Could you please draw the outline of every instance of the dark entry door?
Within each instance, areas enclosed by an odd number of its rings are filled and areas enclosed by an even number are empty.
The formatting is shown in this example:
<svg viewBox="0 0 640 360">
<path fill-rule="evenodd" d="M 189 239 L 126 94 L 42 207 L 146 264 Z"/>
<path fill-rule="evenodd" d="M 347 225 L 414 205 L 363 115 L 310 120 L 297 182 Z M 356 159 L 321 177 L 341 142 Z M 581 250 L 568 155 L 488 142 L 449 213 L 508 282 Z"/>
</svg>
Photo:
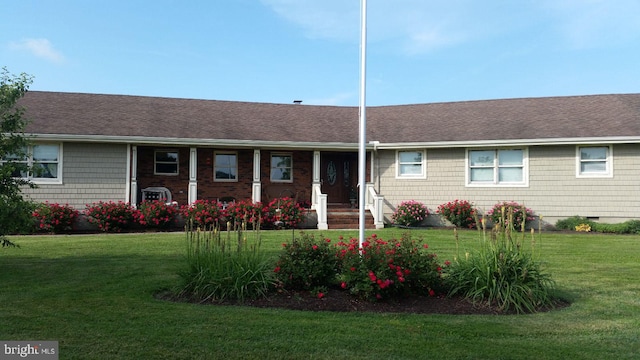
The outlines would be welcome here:
<svg viewBox="0 0 640 360">
<path fill-rule="evenodd" d="M 327 201 L 331 204 L 349 204 L 350 189 L 355 189 L 357 179 L 354 172 L 357 170 L 357 154 L 353 153 L 324 153 L 321 157 L 321 180 L 322 182 L 321 189 L 328 197 Z"/>
</svg>

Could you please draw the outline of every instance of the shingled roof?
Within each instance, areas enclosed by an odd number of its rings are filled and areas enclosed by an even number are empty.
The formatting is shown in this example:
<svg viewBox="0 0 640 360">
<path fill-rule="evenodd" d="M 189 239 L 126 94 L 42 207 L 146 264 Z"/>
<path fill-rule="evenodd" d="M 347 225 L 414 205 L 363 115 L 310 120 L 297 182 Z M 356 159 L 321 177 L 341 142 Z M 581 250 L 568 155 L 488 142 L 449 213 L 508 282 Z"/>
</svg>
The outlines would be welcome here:
<svg viewBox="0 0 640 360">
<path fill-rule="evenodd" d="M 135 141 L 143 138 L 166 139 L 180 139 L 185 142 L 199 143 L 203 140 L 240 141 L 259 143 L 287 143 L 341 144 L 356 146 L 358 141 L 358 107 L 347 107 L 260 103 L 132 96 L 29 91 L 21 101 L 31 122 L 26 132 L 47 136 L 104 138 Z M 367 107 L 367 140 L 396 145 L 411 143 L 433 144 L 448 143 L 471 144 L 484 141 L 497 141 L 501 142 L 531 140 L 618 138 L 640 141 L 640 94 L 510 99 L 371 107 Z"/>
</svg>

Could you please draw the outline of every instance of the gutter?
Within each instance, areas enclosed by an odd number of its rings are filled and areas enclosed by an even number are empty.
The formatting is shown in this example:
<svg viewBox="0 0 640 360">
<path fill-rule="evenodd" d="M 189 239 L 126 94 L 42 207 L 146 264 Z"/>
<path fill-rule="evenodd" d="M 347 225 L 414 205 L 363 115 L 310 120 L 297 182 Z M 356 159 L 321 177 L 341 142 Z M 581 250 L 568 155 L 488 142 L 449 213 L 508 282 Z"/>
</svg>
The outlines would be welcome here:
<svg viewBox="0 0 640 360">
<path fill-rule="evenodd" d="M 46 141 L 77 142 L 89 142 L 110 143 L 140 145 L 154 145 L 195 146 L 226 147 L 231 148 L 244 148 L 281 149 L 285 148 L 290 149 L 315 149 L 347 150 L 358 151 L 358 143 L 328 142 L 312 142 L 278 141 L 244 140 L 222 139 L 213 139 L 197 138 L 191 139 L 163 137 L 117 136 L 85 135 L 57 134 L 39 134 L 33 133 L 25 135 L 34 139 Z"/>
</svg>

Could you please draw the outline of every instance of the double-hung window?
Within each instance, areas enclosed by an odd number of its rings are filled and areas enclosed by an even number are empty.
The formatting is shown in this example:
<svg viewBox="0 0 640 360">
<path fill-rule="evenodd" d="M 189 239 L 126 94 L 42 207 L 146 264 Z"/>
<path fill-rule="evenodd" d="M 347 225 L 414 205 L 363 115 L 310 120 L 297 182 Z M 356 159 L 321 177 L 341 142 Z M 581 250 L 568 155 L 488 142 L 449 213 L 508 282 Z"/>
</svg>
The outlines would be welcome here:
<svg viewBox="0 0 640 360">
<path fill-rule="evenodd" d="M 179 152 L 176 150 L 155 150 L 154 155 L 154 175 L 178 175 L 179 163 Z"/>
<path fill-rule="evenodd" d="M 214 181 L 220 181 L 233 182 L 238 180 L 237 176 L 238 172 L 238 158 L 237 153 L 233 152 L 216 152 L 214 156 L 215 161 L 214 166 Z"/>
<path fill-rule="evenodd" d="M 613 177 L 612 164 L 612 150 L 611 146 L 578 146 L 576 158 L 577 164 L 577 177 Z"/>
<path fill-rule="evenodd" d="M 467 186 L 528 186 L 527 153 L 527 149 L 483 149 L 481 150 L 468 150 L 467 155 Z"/>
<path fill-rule="evenodd" d="M 293 169 L 292 158 L 292 154 L 276 154 L 271 154 L 270 173 L 270 180 L 273 182 L 293 182 L 293 177 L 292 171 Z"/>
<path fill-rule="evenodd" d="M 26 165 L 32 168 L 32 172 L 17 170 L 13 172 L 13 176 L 27 179 L 39 184 L 54 183 L 61 183 L 62 179 L 61 170 L 62 159 L 61 158 L 61 144 L 37 144 L 28 147 L 23 150 L 25 157 L 14 155 L 9 155 L 0 162 L 5 163 L 9 162 Z"/>
<path fill-rule="evenodd" d="M 422 179 L 426 178 L 425 159 L 425 155 L 424 151 L 419 151 L 413 150 L 411 151 L 397 151 L 396 156 L 396 161 L 397 167 L 396 178 L 407 178 Z"/>
</svg>

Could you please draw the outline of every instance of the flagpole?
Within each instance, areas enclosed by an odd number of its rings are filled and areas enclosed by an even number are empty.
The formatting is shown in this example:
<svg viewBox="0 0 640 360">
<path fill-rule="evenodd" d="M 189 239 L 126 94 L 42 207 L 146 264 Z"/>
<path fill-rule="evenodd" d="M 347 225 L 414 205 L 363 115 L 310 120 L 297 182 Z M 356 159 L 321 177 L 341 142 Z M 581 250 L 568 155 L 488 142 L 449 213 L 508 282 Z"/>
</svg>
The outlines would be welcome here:
<svg viewBox="0 0 640 360">
<path fill-rule="evenodd" d="M 365 222 L 366 186 L 366 40 L 367 30 L 366 23 L 367 1 L 361 0 L 361 28 L 360 51 L 360 83 L 359 120 L 359 139 L 358 162 L 359 210 L 359 245 L 361 250 L 365 237 Z"/>
</svg>

